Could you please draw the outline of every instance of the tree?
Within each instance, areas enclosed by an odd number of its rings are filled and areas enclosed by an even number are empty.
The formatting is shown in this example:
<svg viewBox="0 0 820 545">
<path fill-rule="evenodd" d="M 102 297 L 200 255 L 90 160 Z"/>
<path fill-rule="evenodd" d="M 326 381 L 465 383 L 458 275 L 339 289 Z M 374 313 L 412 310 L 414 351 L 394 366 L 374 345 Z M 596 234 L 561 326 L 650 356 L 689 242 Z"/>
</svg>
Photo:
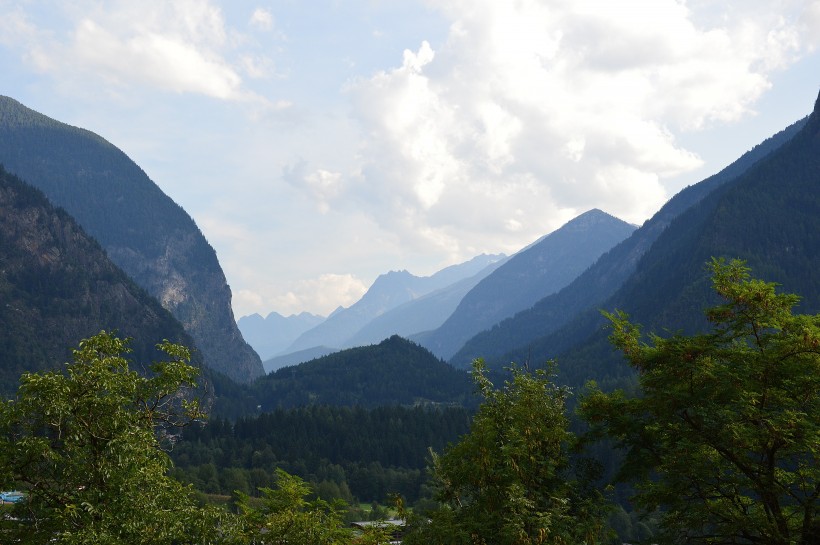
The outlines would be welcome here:
<svg viewBox="0 0 820 545">
<path fill-rule="evenodd" d="M 170 460 L 160 446 L 158 435 L 201 415 L 197 401 L 187 399 L 182 388 L 194 386 L 198 370 L 189 364 L 189 350 L 166 341 L 157 346 L 168 358 L 150 366 L 149 377 L 133 372 L 123 354 L 129 353 L 128 341 L 105 332 L 80 342 L 71 363 L 60 371 L 24 374 L 15 399 L 0 403 L 0 488 L 22 490 L 26 500 L 15 507 L 15 520 L 7 520 L 1 530 L 3 542 L 34 544 L 43 543 L 92 544 L 139 543 L 147 544 L 198 543 L 214 537 L 221 520 L 217 512 L 195 506 L 192 490 L 167 476 Z"/>
<path fill-rule="evenodd" d="M 715 290 L 726 302 L 706 312 L 714 331 L 693 336 L 673 335 L 665 339 L 653 334 L 644 343 L 640 329 L 619 312 L 608 315 L 613 327 L 611 339 L 639 374 L 641 396 L 628 398 L 623 392 L 605 394 L 593 386 L 581 405 L 581 414 L 592 426 L 593 435 L 613 437 L 627 452 L 619 478 L 636 482 L 636 504 L 648 511 L 661 510 L 664 535 L 671 542 L 723 544 L 807 544 L 820 542 L 820 317 L 792 313 L 799 297 L 776 292 L 776 285 L 750 278 L 749 269 L 740 261 L 713 260 L 710 266 Z"/>
<path fill-rule="evenodd" d="M 345 526 L 343 519 L 344 501 L 332 504 L 320 499 L 310 501 L 306 498 L 311 494 L 310 486 L 297 476 L 291 475 L 280 469 L 276 470 L 276 488 L 260 488 L 263 495 L 260 508 L 254 505 L 254 501 L 245 494 L 239 493 L 240 530 L 236 534 L 236 544 L 293 545 L 341 545 L 356 543 L 377 545 L 389 543 L 389 537 L 376 526 L 355 541 L 353 531 Z"/>
<path fill-rule="evenodd" d="M 572 467 L 568 451 L 573 435 L 567 431 L 567 419 L 564 413 L 568 390 L 553 383 L 545 369 L 529 373 L 515 367 L 511 369 L 511 378 L 498 390 L 488 378 L 483 361 L 475 360 L 472 374 L 483 399 L 469 433 L 439 456 L 434 455 L 432 471 L 441 508 L 431 513 L 429 523 L 416 520 L 416 526 L 405 542 L 412 544 L 465 544 L 522 545 L 556 543 L 593 543 L 602 537 L 604 508 L 599 494 L 571 479 Z"/>
</svg>

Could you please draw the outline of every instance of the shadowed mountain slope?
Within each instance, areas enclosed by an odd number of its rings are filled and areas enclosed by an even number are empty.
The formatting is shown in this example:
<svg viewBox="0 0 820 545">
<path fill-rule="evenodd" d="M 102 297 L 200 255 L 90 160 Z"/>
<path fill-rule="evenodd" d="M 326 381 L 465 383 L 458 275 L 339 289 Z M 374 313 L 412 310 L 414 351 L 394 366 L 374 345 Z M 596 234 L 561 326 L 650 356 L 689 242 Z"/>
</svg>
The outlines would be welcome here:
<svg viewBox="0 0 820 545">
<path fill-rule="evenodd" d="M 449 361 L 457 367 L 467 366 L 476 356 L 494 360 L 507 360 L 512 351 L 525 358 L 536 341 L 559 330 L 571 330 L 577 326 L 565 328 L 583 313 L 598 315 L 598 310 L 623 284 L 636 270 L 638 262 L 674 220 L 718 188 L 736 179 L 760 161 L 792 139 L 808 123 L 805 118 L 766 140 L 718 173 L 695 185 L 683 189 L 628 238 L 603 255 L 597 262 L 562 290 L 541 300 L 531 308 L 521 312 L 470 339 Z M 560 339 L 565 347 L 578 336 L 567 337 L 563 335 Z"/>
<path fill-rule="evenodd" d="M 820 96 L 811 116 L 799 124 L 800 130 L 786 142 L 737 177 L 715 190 L 674 219 L 636 265 L 635 271 L 614 294 L 598 306 L 608 310 L 620 309 L 630 314 L 632 321 L 643 324 L 645 330 L 663 334 L 676 331 L 689 333 L 708 327 L 702 311 L 718 302 L 711 290 L 706 264 L 712 257 L 739 258 L 747 261 L 754 277 L 782 284 L 782 290 L 799 294 L 802 298 L 797 311 L 813 314 L 820 311 L 820 239 Z M 578 386 L 589 378 L 611 382 L 630 372 L 608 344 L 604 321 L 596 308 L 590 308 L 561 329 L 497 358 L 496 363 L 530 358 L 536 363 L 558 356 L 563 381 Z"/>
<path fill-rule="evenodd" d="M 64 211 L 51 205 L 41 192 L 0 168 L 0 392 L 6 395 L 16 391 L 20 373 L 58 368 L 71 358 L 71 349 L 76 347 L 79 341 L 105 330 L 116 331 L 119 336 L 132 338 L 133 357 L 138 361 L 151 361 L 160 355 L 153 346 L 165 339 L 191 346 L 193 342 L 173 316 L 108 259 L 103 249 Z"/>
<path fill-rule="evenodd" d="M 182 323 L 204 356 L 205 363 L 235 380 L 247 382 L 263 374 L 260 358 L 244 341 L 234 321 L 231 305 L 231 293 L 214 251 L 189 215 L 160 190 L 136 164 L 112 144 L 91 132 L 61 123 L 27 108 L 9 97 L 0 97 L 0 164 L 44 192 L 51 202 L 63 208 L 76 219 L 86 232 L 98 240 L 113 261 L 155 298 Z"/>
</svg>

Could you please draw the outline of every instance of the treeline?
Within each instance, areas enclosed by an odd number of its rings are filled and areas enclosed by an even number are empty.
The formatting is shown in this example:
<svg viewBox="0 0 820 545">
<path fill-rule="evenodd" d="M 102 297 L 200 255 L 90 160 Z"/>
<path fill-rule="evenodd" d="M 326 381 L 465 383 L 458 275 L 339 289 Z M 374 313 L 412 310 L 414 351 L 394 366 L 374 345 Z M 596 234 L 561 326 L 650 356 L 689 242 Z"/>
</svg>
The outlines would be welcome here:
<svg viewBox="0 0 820 545">
<path fill-rule="evenodd" d="M 174 463 L 173 476 L 206 493 L 230 495 L 237 491 L 254 496 L 260 487 L 270 487 L 277 468 L 299 476 L 312 484 L 318 495 L 328 500 L 339 498 L 351 502 L 385 502 L 388 494 L 397 492 L 413 503 L 422 497 L 429 463 L 429 448 L 439 452 L 469 430 L 471 412 L 461 407 L 419 407 L 387 406 L 370 409 L 359 407 L 311 406 L 302 408 L 280 409 L 254 417 L 240 418 L 234 424 L 224 419 L 212 419 L 206 424 L 187 427 L 170 452 Z"/>
</svg>

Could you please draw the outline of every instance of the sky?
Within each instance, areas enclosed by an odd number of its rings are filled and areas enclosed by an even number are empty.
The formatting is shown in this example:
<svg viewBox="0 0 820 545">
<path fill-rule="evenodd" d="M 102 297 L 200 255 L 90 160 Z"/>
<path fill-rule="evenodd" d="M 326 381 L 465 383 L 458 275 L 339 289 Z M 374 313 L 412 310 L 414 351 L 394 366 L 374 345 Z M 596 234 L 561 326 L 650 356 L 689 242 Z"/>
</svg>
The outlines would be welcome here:
<svg viewBox="0 0 820 545">
<path fill-rule="evenodd" d="M 403 268 L 420 277 L 483 253 L 512 253 L 593 207 L 640 225 L 678 191 L 713 174 L 768 137 L 810 113 L 820 88 L 820 0 L 649 0 L 645 1 L 589 0 L 276 0 L 264 1 L 224 0 L 0 0 L 0 92 L 52 118 L 91 130 L 119 147 L 192 216 L 215 250 L 232 289 L 234 315 L 309 312 L 322 315 L 357 301 L 379 274 Z"/>
</svg>

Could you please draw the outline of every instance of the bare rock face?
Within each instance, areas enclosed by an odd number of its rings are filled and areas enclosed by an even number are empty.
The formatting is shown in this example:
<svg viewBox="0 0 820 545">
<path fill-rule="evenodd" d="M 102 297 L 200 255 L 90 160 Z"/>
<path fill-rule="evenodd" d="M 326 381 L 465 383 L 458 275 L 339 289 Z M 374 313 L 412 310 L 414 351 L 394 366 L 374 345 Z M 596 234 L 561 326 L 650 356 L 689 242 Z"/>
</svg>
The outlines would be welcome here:
<svg viewBox="0 0 820 545">
<path fill-rule="evenodd" d="M 0 97 L 0 162 L 5 168 L 41 190 L 55 204 L 62 207 L 78 221 L 85 231 L 98 240 L 113 261 L 178 319 L 193 339 L 206 365 L 239 382 L 249 382 L 264 373 L 260 358 L 243 339 L 235 323 L 231 306 L 231 292 L 215 253 L 190 216 L 159 189 L 137 165 L 113 145 L 91 132 L 61 123 L 29 109 L 8 97 Z"/>
</svg>

